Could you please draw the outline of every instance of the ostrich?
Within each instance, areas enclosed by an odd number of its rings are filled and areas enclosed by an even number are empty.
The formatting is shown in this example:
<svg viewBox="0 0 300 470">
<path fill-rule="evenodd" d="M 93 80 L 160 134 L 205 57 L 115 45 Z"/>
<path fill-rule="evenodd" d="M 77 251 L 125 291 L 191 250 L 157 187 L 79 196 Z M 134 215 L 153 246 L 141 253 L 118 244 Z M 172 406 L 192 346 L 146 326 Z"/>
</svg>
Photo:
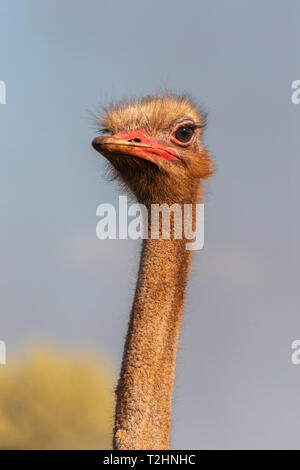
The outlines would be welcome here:
<svg viewBox="0 0 300 470">
<path fill-rule="evenodd" d="M 158 239 L 144 238 L 135 295 L 130 317 L 119 381 L 116 390 L 116 408 L 113 441 L 113 449 L 134 450 L 169 450 L 171 404 L 175 370 L 176 353 L 191 253 L 186 248 L 186 239 L 175 239 L 174 234 L 174 214 L 171 220 L 171 239 L 163 239 L 160 222 Z M 150 214 L 151 204 L 192 204 L 194 209 L 201 195 L 201 179 L 209 177 L 214 171 L 210 157 L 201 142 L 204 120 L 200 111 L 189 97 L 166 93 L 162 95 L 147 96 L 139 101 L 130 101 L 112 105 L 105 109 L 101 122 L 103 133 L 108 135 L 94 138 L 92 146 L 107 159 L 117 176 L 139 203 L 144 204 Z M 149 217 L 149 234 L 151 229 L 151 218 Z M 196 218 L 193 210 L 193 224 Z"/>
</svg>

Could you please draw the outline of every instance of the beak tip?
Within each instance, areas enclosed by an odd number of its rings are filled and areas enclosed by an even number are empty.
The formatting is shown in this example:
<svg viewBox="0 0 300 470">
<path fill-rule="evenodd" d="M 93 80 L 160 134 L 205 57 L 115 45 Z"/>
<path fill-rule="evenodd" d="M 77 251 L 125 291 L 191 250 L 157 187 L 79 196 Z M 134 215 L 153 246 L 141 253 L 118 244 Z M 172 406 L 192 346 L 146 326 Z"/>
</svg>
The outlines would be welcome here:
<svg viewBox="0 0 300 470">
<path fill-rule="evenodd" d="M 99 144 L 97 136 L 96 139 L 95 137 L 91 143 L 91 146 L 96 150 L 100 149 L 99 148 Z"/>
</svg>

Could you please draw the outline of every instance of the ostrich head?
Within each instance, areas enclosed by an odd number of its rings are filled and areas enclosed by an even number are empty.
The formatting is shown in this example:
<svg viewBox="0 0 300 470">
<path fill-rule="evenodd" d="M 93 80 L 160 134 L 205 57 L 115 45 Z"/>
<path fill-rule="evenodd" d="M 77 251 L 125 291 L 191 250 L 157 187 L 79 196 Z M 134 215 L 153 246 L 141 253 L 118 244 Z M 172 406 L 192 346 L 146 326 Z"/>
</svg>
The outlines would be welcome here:
<svg viewBox="0 0 300 470">
<path fill-rule="evenodd" d="M 202 144 L 202 133 L 204 125 L 204 118 L 199 110 L 188 97 L 166 94 L 162 96 L 147 97 L 137 101 L 124 102 L 118 105 L 113 104 L 105 110 L 101 123 L 103 136 L 95 138 L 92 143 L 93 147 L 99 152 L 106 157 L 114 169 L 118 178 L 125 184 L 136 197 L 138 201 L 143 203 L 162 202 L 183 202 L 193 200 L 198 191 L 200 179 L 209 177 L 213 172 L 213 165 L 209 156 Z"/>
</svg>

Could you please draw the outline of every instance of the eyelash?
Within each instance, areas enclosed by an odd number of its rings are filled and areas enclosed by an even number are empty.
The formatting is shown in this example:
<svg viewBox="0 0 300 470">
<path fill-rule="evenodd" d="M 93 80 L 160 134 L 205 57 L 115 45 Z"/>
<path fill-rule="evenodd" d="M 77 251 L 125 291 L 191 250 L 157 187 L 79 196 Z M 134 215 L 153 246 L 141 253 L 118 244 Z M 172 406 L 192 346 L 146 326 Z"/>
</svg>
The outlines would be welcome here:
<svg viewBox="0 0 300 470">
<path fill-rule="evenodd" d="M 102 135 L 109 134 L 111 135 L 111 131 L 107 128 L 102 128 L 98 130 L 98 133 Z"/>
</svg>

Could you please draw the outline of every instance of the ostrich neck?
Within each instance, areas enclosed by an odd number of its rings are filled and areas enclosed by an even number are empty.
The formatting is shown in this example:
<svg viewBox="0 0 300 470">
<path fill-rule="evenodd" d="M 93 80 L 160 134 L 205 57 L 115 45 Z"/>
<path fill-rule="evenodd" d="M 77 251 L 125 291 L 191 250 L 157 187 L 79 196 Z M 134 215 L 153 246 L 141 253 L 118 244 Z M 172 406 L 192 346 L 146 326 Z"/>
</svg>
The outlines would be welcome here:
<svg viewBox="0 0 300 470">
<path fill-rule="evenodd" d="M 119 382 L 116 392 L 117 399 L 114 435 L 114 449 L 169 449 L 169 443 L 172 394 L 175 372 L 176 353 L 190 260 L 190 251 L 186 250 L 186 239 L 161 239 L 161 232 L 159 239 L 146 239 L 143 243 L 136 292 L 130 318 Z"/>
</svg>

